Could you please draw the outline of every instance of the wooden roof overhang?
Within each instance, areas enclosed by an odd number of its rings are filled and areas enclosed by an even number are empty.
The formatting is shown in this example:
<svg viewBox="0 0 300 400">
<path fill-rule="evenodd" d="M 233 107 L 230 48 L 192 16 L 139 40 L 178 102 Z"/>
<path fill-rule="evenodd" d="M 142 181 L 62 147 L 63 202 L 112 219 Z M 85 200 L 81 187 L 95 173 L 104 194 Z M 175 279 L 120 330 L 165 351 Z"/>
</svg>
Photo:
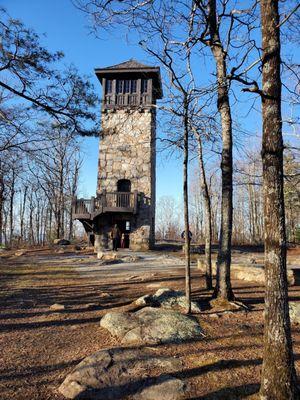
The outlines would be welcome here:
<svg viewBox="0 0 300 400">
<path fill-rule="evenodd" d="M 148 66 L 140 63 L 134 60 L 130 60 L 123 63 L 103 68 L 96 68 L 94 72 L 102 85 L 103 78 L 110 79 L 116 79 L 121 76 L 126 79 L 126 78 L 131 79 L 135 77 L 138 78 L 153 78 L 153 86 L 156 92 L 156 98 L 160 100 L 163 96 L 163 92 L 162 85 L 161 81 L 160 68 L 156 66 Z"/>
</svg>

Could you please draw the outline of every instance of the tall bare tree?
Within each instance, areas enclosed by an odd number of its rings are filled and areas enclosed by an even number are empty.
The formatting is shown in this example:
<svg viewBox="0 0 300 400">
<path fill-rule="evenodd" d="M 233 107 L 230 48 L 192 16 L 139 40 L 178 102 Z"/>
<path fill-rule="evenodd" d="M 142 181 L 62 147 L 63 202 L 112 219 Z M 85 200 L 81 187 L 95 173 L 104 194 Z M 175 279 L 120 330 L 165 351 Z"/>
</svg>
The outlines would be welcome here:
<svg viewBox="0 0 300 400">
<path fill-rule="evenodd" d="M 262 56 L 262 94 L 263 137 L 262 148 L 264 203 L 265 269 L 266 278 L 265 301 L 265 319 L 264 352 L 260 394 L 261 399 L 274 399 L 283 400 L 299 398 L 293 355 L 288 300 L 288 291 L 286 261 L 286 246 L 283 177 L 283 151 L 281 101 L 281 87 L 280 20 L 277 0 L 261 0 Z"/>
<path fill-rule="evenodd" d="M 201 135 L 197 132 L 198 148 L 198 153 L 199 165 L 200 169 L 201 183 L 200 183 L 204 200 L 205 210 L 205 223 L 204 221 L 205 229 L 205 253 L 206 275 L 206 286 L 209 290 L 213 288 L 212 279 L 212 261 L 211 257 L 212 247 L 212 221 L 211 204 L 211 200 L 207 181 L 205 168 L 203 156 L 203 147 Z"/>
</svg>

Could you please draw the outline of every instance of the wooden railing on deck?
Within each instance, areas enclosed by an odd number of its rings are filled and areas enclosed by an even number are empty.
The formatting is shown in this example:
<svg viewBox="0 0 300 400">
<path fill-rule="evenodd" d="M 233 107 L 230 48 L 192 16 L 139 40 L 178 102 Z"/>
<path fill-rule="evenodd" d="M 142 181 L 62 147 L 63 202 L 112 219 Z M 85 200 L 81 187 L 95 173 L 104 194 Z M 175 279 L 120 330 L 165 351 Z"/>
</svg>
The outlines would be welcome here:
<svg viewBox="0 0 300 400">
<path fill-rule="evenodd" d="M 140 196 L 138 192 L 103 192 L 96 197 L 92 197 L 91 199 L 74 199 L 73 204 L 73 215 L 91 214 L 104 211 L 112 211 L 119 212 L 117 211 L 133 212 L 133 213 L 137 212 L 138 204 Z"/>
</svg>

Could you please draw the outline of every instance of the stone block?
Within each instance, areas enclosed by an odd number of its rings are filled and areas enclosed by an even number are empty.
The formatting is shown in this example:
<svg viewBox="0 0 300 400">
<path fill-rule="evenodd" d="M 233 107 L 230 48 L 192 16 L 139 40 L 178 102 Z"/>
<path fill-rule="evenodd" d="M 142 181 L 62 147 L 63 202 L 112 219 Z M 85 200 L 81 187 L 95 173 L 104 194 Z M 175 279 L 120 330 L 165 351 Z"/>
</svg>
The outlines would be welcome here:
<svg viewBox="0 0 300 400">
<path fill-rule="evenodd" d="M 231 278 L 238 279 L 246 281 L 255 282 L 264 285 L 265 281 L 264 264 L 254 264 L 249 262 L 247 263 L 231 263 Z M 288 269 L 287 272 L 288 281 L 289 285 L 294 285 L 296 280 L 295 273 L 292 269 Z M 205 272 L 206 269 L 204 260 L 199 258 L 197 261 L 197 268 L 202 271 Z M 216 273 L 216 261 L 212 261 L 212 271 L 215 276 Z"/>
</svg>

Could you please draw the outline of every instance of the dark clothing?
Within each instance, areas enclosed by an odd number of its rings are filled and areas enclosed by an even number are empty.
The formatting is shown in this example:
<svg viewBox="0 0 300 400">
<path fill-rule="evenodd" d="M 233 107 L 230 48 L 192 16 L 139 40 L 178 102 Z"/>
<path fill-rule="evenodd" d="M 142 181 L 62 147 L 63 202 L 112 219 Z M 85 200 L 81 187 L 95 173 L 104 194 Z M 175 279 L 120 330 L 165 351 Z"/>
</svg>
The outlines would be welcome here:
<svg viewBox="0 0 300 400">
<path fill-rule="evenodd" d="M 192 234 L 191 231 L 189 231 L 189 235 L 188 235 L 190 242 L 192 238 Z M 185 231 L 183 231 L 181 235 L 181 238 L 184 239 L 185 239 Z"/>
<path fill-rule="evenodd" d="M 114 226 L 111 232 L 111 237 L 113 241 L 113 251 L 117 251 L 118 246 L 121 233 L 118 227 L 116 226 Z"/>
<path fill-rule="evenodd" d="M 111 230 L 111 235 L 112 239 L 119 239 L 121 234 L 121 233 L 118 227 L 113 227 L 112 232 Z"/>
<path fill-rule="evenodd" d="M 113 238 L 113 251 L 117 251 L 118 243 L 119 239 L 115 238 Z"/>
</svg>

